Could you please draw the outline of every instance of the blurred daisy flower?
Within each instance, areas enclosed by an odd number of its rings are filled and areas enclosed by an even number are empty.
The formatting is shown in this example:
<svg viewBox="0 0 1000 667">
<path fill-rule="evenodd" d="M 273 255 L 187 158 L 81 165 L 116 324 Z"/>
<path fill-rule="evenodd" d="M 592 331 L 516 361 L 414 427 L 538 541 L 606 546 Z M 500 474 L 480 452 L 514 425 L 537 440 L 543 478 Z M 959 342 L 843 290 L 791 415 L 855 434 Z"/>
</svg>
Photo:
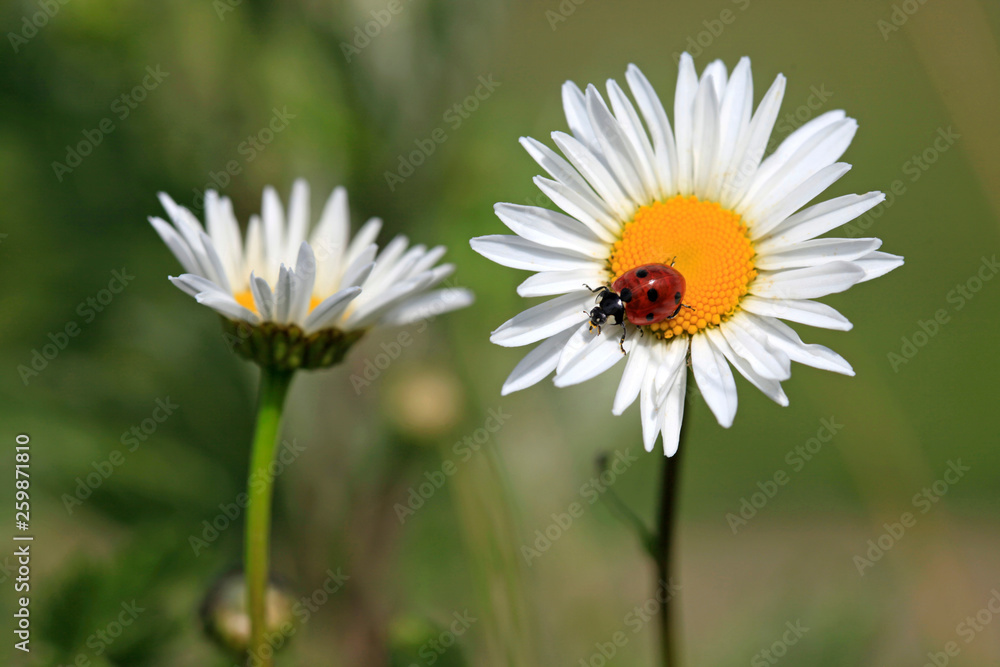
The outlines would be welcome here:
<svg viewBox="0 0 1000 667">
<path fill-rule="evenodd" d="M 737 409 L 737 392 L 731 366 L 776 403 L 789 403 L 780 383 L 789 378 L 791 361 L 852 376 L 851 365 L 827 347 L 805 343 L 783 320 L 844 331 L 853 325 L 835 309 L 813 300 L 883 275 L 902 264 L 902 258 L 878 251 L 880 239 L 817 238 L 883 202 L 883 193 L 849 194 L 805 207 L 851 168 L 839 160 L 854 137 L 858 124 L 841 110 L 827 112 L 801 126 L 765 157 L 786 84 L 779 74 L 754 112 L 750 60 L 744 57 L 730 74 L 721 60 L 711 63 L 699 76 L 688 53 L 680 59 L 672 126 L 664 106 L 639 68 L 630 64 L 625 76 L 635 104 L 614 80 L 607 81 L 607 101 L 593 84 L 584 91 L 568 81 L 561 91 L 570 134 L 555 131 L 551 137 L 565 158 L 536 140 L 524 137 L 520 142 L 551 178 L 539 176 L 533 181 L 564 213 L 543 208 L 503 203 L 495 205 L 496 215 L 516 234 L 473 238 L 472 248 L 500 265 L 537 272 L 517 287 L 521 297 L 556 297 L 526 310 L 494 330 L 490 340 L 505 347 L 540 343 L 515 368 L 502 388 L 505 394 L 531 386 L 555 371 L 555 385 L 568 386 L 593 378 L 623 360 L 616 326 L 592 333 L 588 313 L 596 298 L 584 285 L 609 286 L 636 266 L 673 263 L 686 282 L 683 304 L 674 317 L 638 328 L 626 321 L 625 367 L 611 411 L 618 416 L 639 397 L 644 446 L 651 451 L 660 433 L 668 457 L 677 451 L 689 365 L 697 386 L 722 427 L 731 426 Z"/>
<path fill-rule="evenodd" d="M 346 351 L 366 330 L 379 325 L 402 325 L 469 305 L 473 300 L 470 292 L 462 288 L 435 288 L 455 270 L 452 264 L 437 265 L 446 248 L 409 247 L 406 237 L 398 236 L 380 251 L 375 241 L 382 223 L 375 217 L 365 223 L 352 240 L 347 193 L 343 188 L 335 189 L 325 204 L 317 224 L 310 233 L 310 196 L 307 181 L 295 181 L 287 214 L 273 188 L 263 190 L 262 216 L 251 216 L 244 239 L 229 199 L 209 190 L 205 198 L 206 230 L 192 213 L 161 192 L 160 200 L 172 223 L 154 216 L 150 222 L 187 272 L 170 280 L 178 287 L 225 318 L 237 351 L 263 365 L 274 364 L 290 369 L 323 367 L 338 362 Z"/>
</svg>

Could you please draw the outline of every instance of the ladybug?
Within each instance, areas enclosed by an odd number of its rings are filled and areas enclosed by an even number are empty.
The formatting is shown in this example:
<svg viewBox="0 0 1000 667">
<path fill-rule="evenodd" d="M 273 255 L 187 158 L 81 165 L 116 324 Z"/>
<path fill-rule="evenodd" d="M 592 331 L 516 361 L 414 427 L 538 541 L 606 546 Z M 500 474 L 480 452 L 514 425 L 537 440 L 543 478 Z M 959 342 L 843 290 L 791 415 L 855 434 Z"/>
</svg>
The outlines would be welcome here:
<svg viewBox="0 0 1000 667">
<path fill-rule="evenodd" d="M 620 343 L 621 351 L 625 353 L 623 345 L 626 334 L 625 319 L 637 327 L 672 319 L 684 307 L 691 308 L 682 302 L 686 286 L 684 276 L 673 267 L 673 261 L 670 266 L 662 264 L 648 264 L 633 268 L 625 273 L 610 286 L 594 288 L 584 285 L 590 291 L 598 294 L 597 306 L 588 312 L 591 328 L 596 327 L 600 333 L 602 325 L 614 317 L 614 324 L 622 326 L 623 331 Z"/>
</svg>

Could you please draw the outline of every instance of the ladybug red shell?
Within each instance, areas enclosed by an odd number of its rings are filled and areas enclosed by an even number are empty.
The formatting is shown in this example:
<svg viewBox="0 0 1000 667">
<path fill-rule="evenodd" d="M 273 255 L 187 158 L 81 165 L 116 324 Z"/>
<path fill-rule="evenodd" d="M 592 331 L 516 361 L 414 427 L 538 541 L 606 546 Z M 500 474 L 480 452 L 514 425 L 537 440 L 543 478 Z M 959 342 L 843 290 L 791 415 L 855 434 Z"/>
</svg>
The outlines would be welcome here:
<svg viewBox="0 0 1000 667">
<path fill-rule="evenodd" d="M 614 324 L 622 326 L 620 344 L 621 352 L 625 353 L 623 345 L 627 331 L 624 319 L 639 327 L 667 320 L 675 316 L 684 305 L 682 301 L 686 285 L 683 275 L 671 266 L 660 264 L 648 264 L 631 269 L 614 282 L 612 286 L 586 287 L 598 295 L 597 304 L 588 314 L 591 327 L 596 327 L 600 334 L 601 326 L 610 321 Z"/>
<path fill-rule="evenodd" d="M 624 306 L 628 321 L 637 326 L 641 326 L 660 322 L 674 317 L 680 309 L 686 285 L 683 275 L 673 267 L 662 264 L 649 264 L 634 268 L 624 274 L 613 283 L 612 288 L 619 296 Z"/>
</svg>

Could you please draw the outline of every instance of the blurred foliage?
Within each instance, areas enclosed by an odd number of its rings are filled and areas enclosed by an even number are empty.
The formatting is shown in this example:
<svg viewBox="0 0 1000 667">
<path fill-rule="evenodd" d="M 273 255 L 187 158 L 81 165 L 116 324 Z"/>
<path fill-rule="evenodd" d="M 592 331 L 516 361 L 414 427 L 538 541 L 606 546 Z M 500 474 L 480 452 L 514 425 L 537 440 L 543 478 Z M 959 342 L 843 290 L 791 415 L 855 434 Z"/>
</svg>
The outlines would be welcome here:
<svg viewBox="0 0 1000 667">
<path fill-rule="evenodd" d="M 265 2 L 258 0 L 56 3 L 21 0 L 0 7 L 9 48 L 0 65 L 0 277 L 9 287 L 0 298 L 0 417 L 9 443 L 18 431 L 32 434 L 34 664 L 66 664 L 82 653 L 96 665 L 228 665 L 199 629 L 196 607 L 213 581 L 240 561 L 241 519 L 226 515 L 244 481 L 257 374 L 226 350 L 217 318 L 167 283 L 180 269 L 144 219 L 162 213 L 154 194 L 162 190 L 195 209 L 206 186 L 232 197 L 241 221 L 258 210 L 261 188 L 271 183 L 286 195 L 295 176 L 310 178 L 315 204 L 337 183 L 348 186 L 355 227 L 371 215 L 385 218 L 383 242 L 400 232 L 421 243 L 448 245 L 457 283 L 476 291 L 477 305 L 433 323 L 367 386 L 351 383 L 398 333 L 374 333 L 336 370 L 300 376 L 292 391 L 285 432 L 306 450 L 277 482 L 274 568 L 303 599 L 301 631 L 279 664 L 430 664 L 419 648 L 466 608 L 480 619 L 437 664 L 579 664 L 620 629 L 630 638 L 612 664 L 652 665 L 655 633 L 625 625 L 631 611 L 649 597 L 652 575 L 634 538 L 600 502 L 528 567 L 520 550 L 578 498 L 599 451 L 642 448 L 636 407 L 618 419 L 609 414 L 617 373 L 559 392 L 547 383 L 502 399 L 498 387 L 524 351 L 491 347 L 487 333 L 525 306 L 513 290 L 523 277 L 472 254 L 468 238 L 501 230 L 493 202 L 546 203 L 529 181 L 539 171 L 515 140 L 565 129 L 558 86 L 621 78 L 629 61 L 641 65 L 670 107 L 677 52 L 693 46 L 698 66 L 752 56 L 757 99 L 778 72 L 789 76 L 780 134 L 825 109 L 845 108 L 861 125 L 846 159 L 856 166 L 830 194 L 906 187 L 867 229 L 908 262 L 890 276 L 825 300 L 854 321 L 852 333 L 801 329 L 805 339 L 834 347 L 855 365 L 854 379 L 799 367 L 786 386 L 792 406 L 779 409 L 742 381 L 736 424 L 721 430 L 696 396 L 684 479 L 680 562 L 687 664 L 744 665 L 798 619 L 812 630 L 788 652 L 787 664 L 913 665 L 958 637 L 956 625 L 983 607 L 1000 581 L 996 558 L 1000 451 L 989 415 L 996 407 L 1000 282 L 988 282 L 960 310 L 947 296 L 999 249 L 995 174 L 970 157 L 1000 141 L 995 126 L 952 111 L 974 103 L 995 120 L 1000 7 L 984 0 L 922 5 L 893 32 L 879 32 L 901 3 L 852 1 L 834 4 L 740 1 L 708 3 L 402 0 L 383 27 L 389 2 Z M 852 560 L 957 458 L 972 471 L 861 578 Z M 991 42 L 949 32 L 943 42 L 984 53 L 942 79 L 927 75 L 926 62 L 950 63 L 924 35 L 954 24 L 985 28 Z M 660 457 L 654 453 L 627 472 L 618 493 L 645 518 L 651 517 Z M 734 537 L 725 517 L 781 468 L 792 480 Z M 843 431 L 798 472 L 784 458 L 833 416 Z M 449 459 L 459 470 L 402 523 L 395 508 Z M 390 188 L 385 176 L 438 127 L 448 136 L 403 183 Z M 961 645 L 964 666 L 1000 661 L 1000 623 Z M 145 610 L 99 657 L 88 641 L 134 599 Z M 908 362 L 893 370 L 888 360 L 941 308 L 951 317 Z M 464 461 L 461 446 L 497 407 L 512 415 L 486 446 Z M 18 370 L 72 322 L 80 328 L 27 384 Z M 448 110 L 474 92 L 482 75 L 501 85 L 456 127 Z M 152 416 L 158 398 L 180 406 L 131 451 L 127 435 Z M 951 126 L 961 137 L 924 170 L 913 163 Z M 108 305 L 92 306 L 116 269 L 136 276 Z M 396 385 L 426 373 L 438 400 L 405 405 L 417 392 Z M 310 598 L 339 567 L 351 579 L 322 605 Z M 44 6 L 59 8 L 24 44 L 10 40 Z M 101 139 L 69 172 L 53 167 L 89 136 Z M 816 89 L 830 91 L 820 110 L 807 107 Z M 23 658 L 5 642 L 0 663 Z M 12 595 L 3 595 L 0 614 L 10 619 Z M 116 449 L 125 461 L 103 476 Z M 377 35 L 358 39 L 375 20 Z"/>
</svg>

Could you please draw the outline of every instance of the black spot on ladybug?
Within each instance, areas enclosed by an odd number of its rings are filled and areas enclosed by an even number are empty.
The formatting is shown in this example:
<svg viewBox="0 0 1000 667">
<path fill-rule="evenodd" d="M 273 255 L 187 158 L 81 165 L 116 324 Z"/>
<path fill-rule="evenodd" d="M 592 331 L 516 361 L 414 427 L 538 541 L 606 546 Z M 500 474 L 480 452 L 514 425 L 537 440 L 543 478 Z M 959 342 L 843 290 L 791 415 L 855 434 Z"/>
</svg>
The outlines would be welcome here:
<svg viewBox="0 0 1000 667">
<path fill-rule="evenodd" d="M 650 302 L 656 302 L 659 296 L 658 291 L 654 288 L 652 288 L 647 291 L 647 297 Z"/>
<path fill-rule="evenodd" d="M 641 269 L 636 272 L 636 276 L 639 278 L 644 278 L 648 276 L 648 271 L 645 269 Z"/>
<path fill-rule="evenodd" d="M 680 303 L 682 297 L 682 293 L 678 291 L 675 295 L 675 303 Z"/>
<path fill-rule="evenodd" d="M 653 313 L 650 313 L 646 315 L 646 319 L 647 321 L 651 321 L 654 317 Z"/>
<path fill-rule="evenodd" d="M 619 296 L 622 302 L 627 303 L 632 300 L 632 291 L 628 288 L 623 288 L 620 293 Z"/>
</svg>

